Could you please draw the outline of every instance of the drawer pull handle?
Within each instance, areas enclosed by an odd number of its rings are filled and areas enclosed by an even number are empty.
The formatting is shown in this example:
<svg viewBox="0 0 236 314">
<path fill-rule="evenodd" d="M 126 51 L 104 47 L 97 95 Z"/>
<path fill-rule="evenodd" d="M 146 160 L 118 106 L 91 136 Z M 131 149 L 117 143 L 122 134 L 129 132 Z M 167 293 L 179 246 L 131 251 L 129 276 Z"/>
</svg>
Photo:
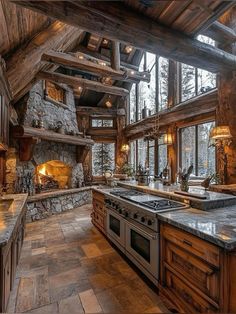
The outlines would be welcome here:
<svg viewBox="0 0 236 314">
<path fill-rule="evenodd" d="M 185 239 L 183 241 L 184 245 L 185 244 L 192 247 L 192 243 L 189 241 Z"/>
</svg>

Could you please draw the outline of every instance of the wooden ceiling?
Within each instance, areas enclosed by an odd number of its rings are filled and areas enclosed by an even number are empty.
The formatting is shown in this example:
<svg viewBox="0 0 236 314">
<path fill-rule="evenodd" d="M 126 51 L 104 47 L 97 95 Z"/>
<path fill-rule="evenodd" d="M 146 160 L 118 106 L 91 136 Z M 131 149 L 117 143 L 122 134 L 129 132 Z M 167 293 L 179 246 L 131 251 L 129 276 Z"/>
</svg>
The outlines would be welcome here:
<svg viewBox="0 0 236 314">
<path fill-rule="evenodd" d="M 142 0 L 125 0 L 124 2 L 130 7 L 135 10 L 147 16 L 156 21 L 161 23 L 174 29 L 182 32 L 188 35 L 194 35 L 198 33 L 219 17 L 226 10 L 232 5 L 232 1 L 212 0 L 188 0 L 176 1 Z"/>
<path fill-rule="evenodd" d="M 73 39 L 71 45 L 62 50 L 85 53 L 109 63 L 111 52 L 111 40 L 117 40 L 121 42 L 120 49 L 121 66 L 136 70 L 142 55 L 142 49 L 155 53 L 159 51 L 161 55 L 175 59 L 176 54 L 181 55 L 180 61 L 177 57 L 176 60 L 197 66 L 202 62 L 205 69 L 217 71 L 227 66 L 235 65 L 235 59 L 229 55 L 222 57 L 221 51 L 213 52 L 214 48 L 202 47 L 197 40 L 191 38 L 208 28 L 208 31 L 216 20 L 234 4 L 234 1 L 211 0 L 179 0 L 175 1 L 143 0 L 103 1 L 81 1 L 69 0 L 65 1 L 33 0 L 0 0 L 0 49 L 0 53 L 7 61 L 8 69 L 12 68 L 12 60 L 16 61 L 15 57 L 25 55 L 18 50 L 24 50 L 31 44 L 32 50 L 45 36 L 44 32 L 51 27 L 53 22 L 57 20 L 64 22 L 66 26 L 74 25 L 76 31 L 81 32 L 79 40 Z M 27 73 L 31 72 L 37 74 L 42 68 L 40 61 L 41 55 L 49 49 L 56 50 L 60 48 L 56 41 L 52 45 L 49 40 L 42 48 L 38 47 L 37 60 L 27 62 L 32 71 L 27 68 Z M 219 39 L 235 41 L 235 33 L 231 30 L 221 29 L 222 38 L 218 31 L 221 24 L 217 22 L 211 32 L 213 38 L 216 31 Z M 81 101 L 92 98 L 98 100 L 98 106 L 104 105 L 107 95 L 95 97 L 93 92 L 84 89 L 79 97 Z M 128 83 L 113 81 L 113 85 L 129 89 Z M 133 48 L 128 54 L 125 49 L 127 45 Z M 33 39 L 40 33 L 39 41 Z M 72 27 L 68 33 L 73 31 Z"/>
<path fill-rule="evenodd" d="M 11 54 L 20 46 L 28 41 L 38 33 L 49 25 L 51 21 L 51 19 L 44 15 L 35 12 L 31 10 L 25 9 L 21 7 L 11 3 L 7 0 L 0 0 L 0 53 L 3 57 L 7 54 Z"/>
</svg>

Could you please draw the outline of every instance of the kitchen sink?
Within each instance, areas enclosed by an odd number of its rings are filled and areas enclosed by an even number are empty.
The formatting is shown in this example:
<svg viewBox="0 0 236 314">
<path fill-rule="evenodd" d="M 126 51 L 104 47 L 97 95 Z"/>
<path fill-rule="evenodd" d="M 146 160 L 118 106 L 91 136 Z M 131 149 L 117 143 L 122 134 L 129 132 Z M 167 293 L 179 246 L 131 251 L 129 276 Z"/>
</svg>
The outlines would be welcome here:
<svg viewBox="0 0 236 314">
<path fill-rule="evenodd" d="M 10 208 L 12 203 L 13 203 L 13 200 L 11 199 L 6 199 L 8 200 L 2 199 L 0 199 L 0 212 L 5 212 L 9 211 Z"/>
</svg>

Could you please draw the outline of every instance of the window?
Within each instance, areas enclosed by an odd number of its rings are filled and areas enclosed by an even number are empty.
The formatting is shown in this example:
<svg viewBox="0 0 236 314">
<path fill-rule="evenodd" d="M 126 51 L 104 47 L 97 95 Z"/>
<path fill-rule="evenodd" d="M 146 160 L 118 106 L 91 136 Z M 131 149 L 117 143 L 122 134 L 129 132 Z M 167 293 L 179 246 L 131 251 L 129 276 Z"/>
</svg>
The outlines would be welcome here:
<svg viewBox="0 0 236 314">
<path fill-rule="evenodd" d="M 205 123 L 197 125 L 184 128 L 180 130 L 180 169 L 187 169 L 192 163 L 194 167 L 193 174 L 196 176 L 204 177 L 211 174 L 215 173 L 215 151 L 214 147 L 209 147 L 209 138 L 210 132 L 214 125 L 214 122 Z"/>
<path fill-rule="evenodd" d="M 104 119 L 92 118 L 91 121 L 91 126 L 95 128 L 112 128 L 114 127 L 113 122 L 114 122 L 113 119 Z"/>
<path fill-rule="evenodd" d="M 167 154 L 167 146 L 168 145 L 164 144 L 164 135 L 158 139 L 158 147 L 157 152 L 158 152 L 157 156 L 158 160 L 157 165 L 157 173 L 159 176 L 165 167 L 166 167 L 168 159 Z"/>
<path fill-rule="evenodd" d="M 137 145 L 137 141 L 133 141 L 131 142 L 130 143 L 130 163 L 134 170 L 138 169 L 137 168 L 136 157 Z"/>
<path fill-rule="evenodd" d="M 64 89 L 60 86 L 51 82 L 47 81 L 45 81 L 45 96 L 46 100 L 53 101 L 57 103 L 66 104 L 66 93 L 65 89 Z"/>
<path fill-rule="evenodd" d="M 113 143 L 95 143 L 92 149 L 92 163 L 93 175 L 97 176 L 102 175 L 103 175 L 105 171 L 109 170 L 113 171 L 115 168 L 115 144 Z"/>
<path fill-rule="evenodd" d="M 138 103 L 139 119 L 146 117 L 146 114 L 141 112 L 145 107 L 148 111 L 148 115 L 154 114 L 156 111 L 156 63 L 157 59 L 156 55 L 151 53 L 145 52 L 142 59 L 139 67 L 139 71 L 149 71 L 150 73 L 150 81 L 149 83 L 141 81 L 138 85 L 139 92 Z"/>
<path fill-rule="evenodd" d="M 136 122 L 136 84 L 133 84 L 130 92 L 129 99 L 129 119 L 130 121 L 128 122 L 132 123 Z"/>
<path fill-rule="evenodd" d="M 155 142 L 153 139 L 152 141 L 148 141 L 147 146 L 148 144 L 148 164 L 150 175 L 153 176 L 155 175 Z"/>
<path fill-rule="evenodd" d="M 216 74 L 197 68 L 184 64 L 181 64 L 181 101 L 185 101 L 195 96 L 199 95 L 208 91 L 216 87 Z M 215 41 L 208 37 L 201 35 L 200 34 L 197 38 L 198 40 L 207 44 L 215 46 Z"/>
<path fill-rule="evenodd" d="M 158 62 L 158 110 L 160 111 L 167 108 L 168 102 L 168 82 L 169 64 L 169 60 L 165 58 L 161 57 L 159 57 Z"/>
<path fill-rule="evenodd" d="M 143 137 L 142 139 L 138 139 L 138 160 L 137 164 L 140 165 L 144 166 L 143 167 L 147 166 L 147 141 L 144 141 Z"/>
</svg>

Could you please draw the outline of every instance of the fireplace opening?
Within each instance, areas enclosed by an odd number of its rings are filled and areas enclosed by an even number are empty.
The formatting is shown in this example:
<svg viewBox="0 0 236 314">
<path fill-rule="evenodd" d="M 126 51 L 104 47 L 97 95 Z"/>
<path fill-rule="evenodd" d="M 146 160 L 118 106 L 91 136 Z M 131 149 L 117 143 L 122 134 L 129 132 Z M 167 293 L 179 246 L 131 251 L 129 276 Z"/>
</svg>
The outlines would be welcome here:
<svg viewBox="0 0 236 314">
<path fill-rule="evenodd" d="M 56 160 L 52 160 L 45 163 L 41 164 L 36 167 L 35 178 L 37 188 L 38 192 L 48 190 L 62 189 L 66 189 L 71 187 L 71 178 L 72 168 L 64 163 L 60 161 Z"/>
</svg>

